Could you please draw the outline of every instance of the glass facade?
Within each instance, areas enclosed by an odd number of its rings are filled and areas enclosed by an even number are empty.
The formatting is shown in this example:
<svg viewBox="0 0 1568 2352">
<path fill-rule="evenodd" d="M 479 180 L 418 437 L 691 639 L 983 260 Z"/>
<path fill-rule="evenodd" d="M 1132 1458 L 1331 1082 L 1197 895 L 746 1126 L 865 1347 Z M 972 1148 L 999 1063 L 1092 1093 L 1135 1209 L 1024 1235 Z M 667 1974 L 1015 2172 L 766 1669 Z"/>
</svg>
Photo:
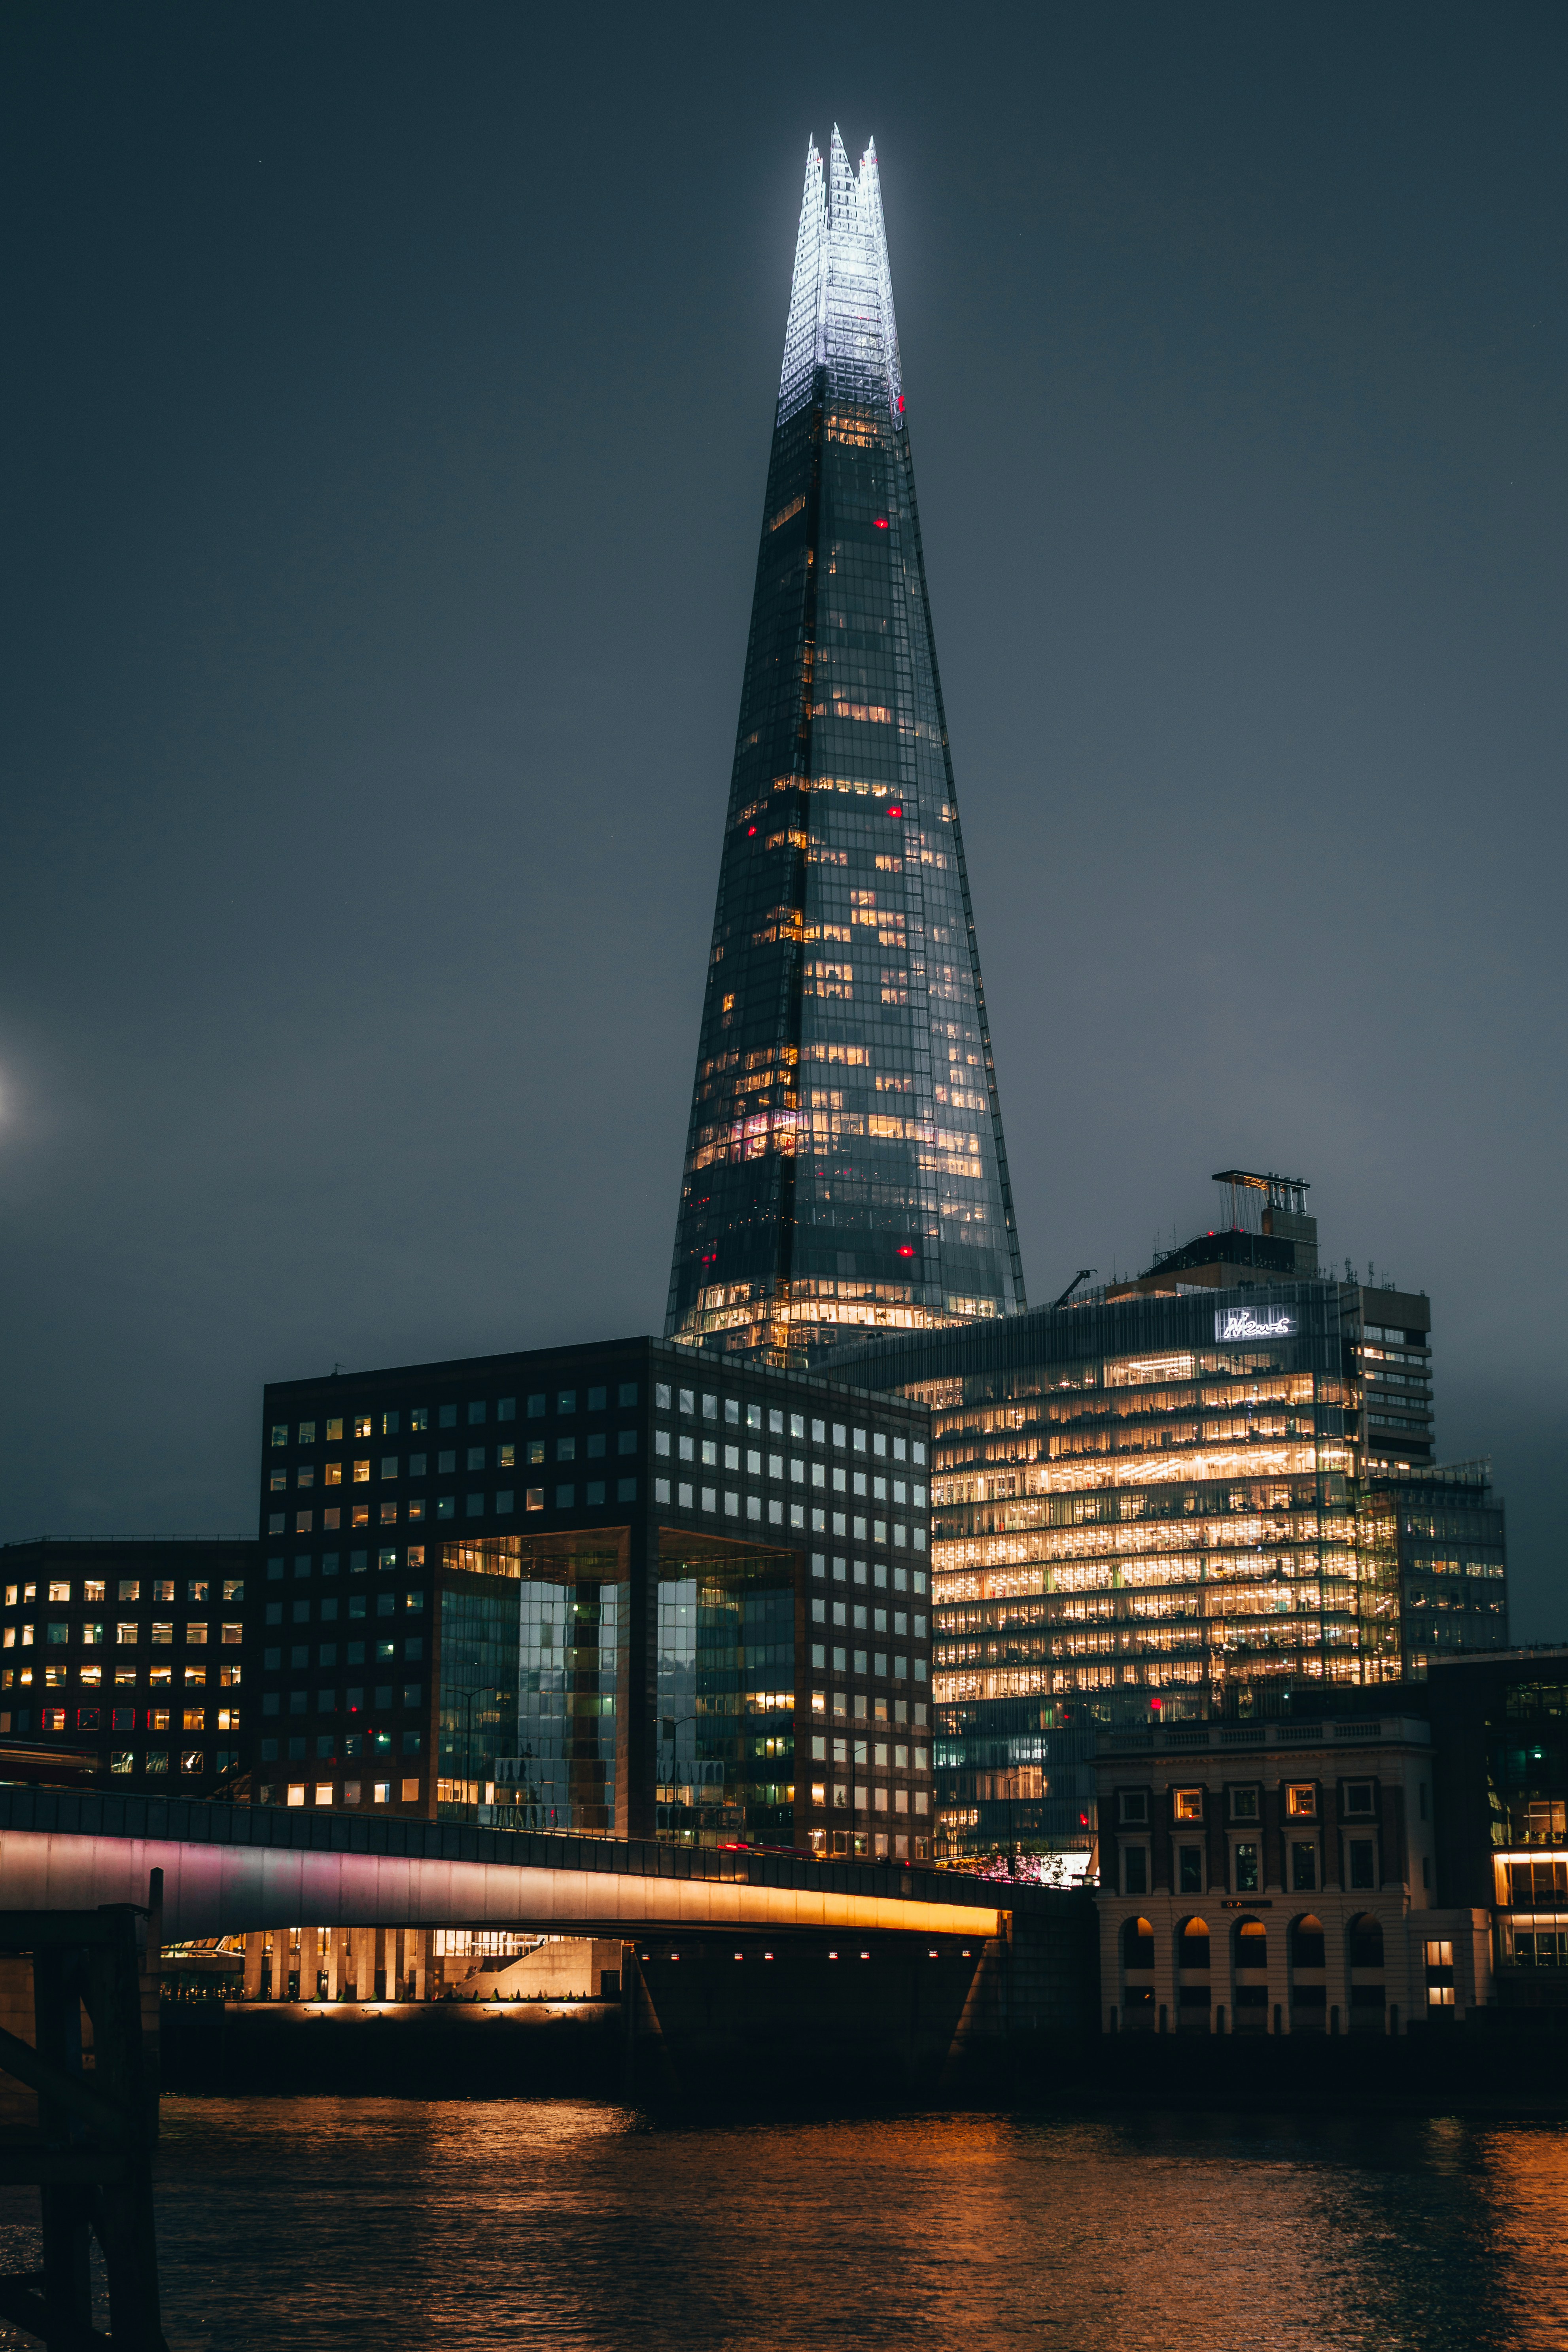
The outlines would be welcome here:
<svg viewBox="0 0 1568 2352">
<path fill-rule="evenodd" d="M 384 1808 L 521 1830 L 929 1860 L 931 1828 L 930 1418 L 919 1405 L 749 1360 L 724 1362 L 646 1339 L 272 1385 L 264 1399 L 261 1502 L 264 1517 L 306 1516 L 337 1490 L 381 1542 L 263 1557 L 244 1623 L 246 1691 L 261 1736 L 252 1746 L 261 1801 L 329 1808 Z M 832 1778 L 826 1767 L 845 1738 L 868 1748 L 864 1770 Z M 30 1658 L 46 1634 L 18 1624 L 8 1641 Z M 458 1521 L 448 1536 L 426 1532 L 445 1516 Z M 24 1595 L 49 1612 L 48 1587 Z"/>
<path fill-rule="evenodd" d="M 1318 1280 L 1134 1296 L 1037 1312 L 1003 1327 L 896 1343 L 845 1360 L 846 1373 L 925 1402 L 933 1411 L 932 1580 L 940 1855 L 1087 1844 L 1094 1827 L 1089 1748 L 1095 1726 L 1275 1712 L 1287 1687 L 1393 1682 L 1406 1669 L 1406 1609 L 1436 1584 L 1431 1557 L 1457 1559 L 1458 1589 L 1495 1596 L 1500 1608 L 1475 1621 L 1507 1639 L 1500 1513 L 1483 1542 L 1478 1508 L 1470 1543 L 1438 1537 L 1426 1486 L 1365 1479 L 1361 1431 L 1362 1289 Z M 1480 1503 L 1461 1483 L 1443 1490 L 1447 1509 Z"/>
<path fill-rule="evenodd" d="M 1509 1640 L 1503 1507 L 1490 1486 L 1490 1463 L 1485 1460 L 1413 1471 L 1394 1480 L 1370 1482 L 1362 1507 L 1363 1548 L 1398 1582 L 1405 1676 L 1423 1681 L 1434 1655 L 1506 1647 Z"/>
<path fill-rule="evenodd" d="M 770 467 L 666 1324 L 668 1337 L 781 1361 L 876 1327 L 911 1328 L 1013 1314 L 1025 1306 L 996 1088 L 930 616 L 874 150 L 854 174 L 836 131 L 826 170 L 811 148 Z"/>
<path fill-rule="evenodd" d="M 658 1591 L 658 1835 L 670 1843 L 712 1846 L 731 1842 L 790 1848 L 795 1844 L 795 1568 L 793 1555 L 728 1556 L 713 1552 L 685 1561 L 661 1559 Z"/>
<path fill-rule="evenodd" d="M 439 1806 L 498 1827 L 608 1835 L 624 1831 L 625 1771 L 621 1731 L 626 1706 L 626 1650 L 630 1621 L 629 1589 L 623 1548 L 611 1544 L 574 1546 L 503 1537 L 446 1548 L 442 1596 Z"/>
<path fill-rule="evenodd" d="M 1499 1692 L 1486 1720 L 1487 1766 L 1492 1844 L 1501 1852 L 1568 1847 L 1568 1684 L 1536 1674 L 1522 1674 Z M 1543 1888 L 1564 1898 L 1552 1906 L 1568 1916 L 1568 1885 L 1564 1885 L 1563 1863 L 1550 1866 L 1544 1878 L 1538 1864 L 1532 1883 L 1529 1863 L 1521 1865 L 1508 1889 L 1510 1900 L 1525 1901 Z"/>
</svg>

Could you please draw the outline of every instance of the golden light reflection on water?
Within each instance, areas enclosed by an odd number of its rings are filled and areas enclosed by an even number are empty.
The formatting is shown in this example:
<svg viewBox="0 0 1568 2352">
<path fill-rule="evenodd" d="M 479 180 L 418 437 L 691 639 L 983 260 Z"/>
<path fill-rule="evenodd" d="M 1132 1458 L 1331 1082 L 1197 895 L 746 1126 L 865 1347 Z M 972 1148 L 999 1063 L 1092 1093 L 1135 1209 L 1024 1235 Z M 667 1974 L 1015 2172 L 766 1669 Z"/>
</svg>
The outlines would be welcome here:
<svg viewBox="0 0 1568 2352">
<path fill-rule="evenodd" d="M 234 2352 L 309 2337 L 394 2346 L 629 2347 L 910 2347 L 910 2352 L 1141 2352 L 1174 2342 L 1205 2351 L 1557 2352 L 1568 2342 L 1568 2126 L 1338 2118 L 1121 2117 L 1113 2121 L 945 2114 L 815 2122 L 651 2123 L 633 2111 L 571 2102 L 421 2105 L 398 2101 L 166 2101 L 159 2197 L 167 2331 L 175 2352 L 220 2344 Z M 25 2199 L 5 2191 L 0 2200 L 0 2263 L 28 2268 L 35 2234 Z"/>
</svg>

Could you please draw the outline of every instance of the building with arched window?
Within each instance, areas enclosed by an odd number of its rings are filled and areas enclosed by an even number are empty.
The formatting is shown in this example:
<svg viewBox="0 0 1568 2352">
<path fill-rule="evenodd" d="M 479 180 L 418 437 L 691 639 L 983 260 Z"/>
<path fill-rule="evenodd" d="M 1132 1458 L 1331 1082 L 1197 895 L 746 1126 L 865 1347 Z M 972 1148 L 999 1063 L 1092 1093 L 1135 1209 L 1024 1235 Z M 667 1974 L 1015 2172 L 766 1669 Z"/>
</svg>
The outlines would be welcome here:
<svg viewBox="0 0 1568 2352">
<path fill-rule="evenodd" d="M 1489 1917 L 1486 1907 L 1439 1906 L 1430 1726 L 1403 1713 L 1374 1717 L 1369 1711 L 1353 1717 L 1131 1727 L 1102 1734 L 1098 1759 L 1102 2024 L 1110 2032 L 1399 2034 L 1416 2022 L 1458 2016 L 1492 1998 Z"/>
</svg>

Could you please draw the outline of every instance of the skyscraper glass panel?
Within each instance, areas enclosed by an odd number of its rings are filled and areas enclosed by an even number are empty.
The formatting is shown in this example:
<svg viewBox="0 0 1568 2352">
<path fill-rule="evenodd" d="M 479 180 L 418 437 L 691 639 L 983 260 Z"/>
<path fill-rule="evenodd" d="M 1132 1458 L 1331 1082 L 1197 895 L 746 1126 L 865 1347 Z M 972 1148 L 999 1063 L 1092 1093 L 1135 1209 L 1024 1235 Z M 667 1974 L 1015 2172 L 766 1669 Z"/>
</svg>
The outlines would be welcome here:
<svg viewBox="0 0 1568 2352">
<path fill-rule="evenodd" d="M 776 1360 L 813 1356 L 868 1328 L 913 1328 L 1000 1317 L 1026 1307 L 1002 1127 L 930 614 L 874 146 L 854 173 L 836 130 L 826 164 L 810 147 L 769 473 L 666 1325 L 669 1338 Z"/>
</svg>

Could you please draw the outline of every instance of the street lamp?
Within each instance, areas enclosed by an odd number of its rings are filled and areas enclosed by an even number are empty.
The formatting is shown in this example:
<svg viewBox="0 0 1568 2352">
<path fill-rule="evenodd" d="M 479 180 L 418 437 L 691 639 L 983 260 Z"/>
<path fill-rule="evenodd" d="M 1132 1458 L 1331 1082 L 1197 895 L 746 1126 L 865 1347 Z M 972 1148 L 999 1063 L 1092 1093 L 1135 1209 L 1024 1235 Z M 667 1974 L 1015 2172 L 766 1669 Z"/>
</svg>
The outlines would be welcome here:
<svg viewBox="0 0 1568 2352">
<path fill-rule="evenodd" d="M 661 1744 L 667 1740 L 673 1748 L 679 1729 L 689 1724 L 695 1726 L 700 1719 L 694 1714 L 682 1717 L 660 1717 L 659 1721 L 659 1737 Z M 676 1786 L 672 1768 L 671 1790 Z M 675 1809 L 672 1796 L 671 1811 Z"/>
<path fill-rule="evenodd" d="M 472 1736 L 472 1712 L 474 1700 L 481 1696 L 495 1696 L 496 1685 L 480 1685 L 470 1688 L 451 1688 L 451 1696 L 465 1701 L 466 1724 L 463 1752 L 463 1776 L 465 1786 L 471 1782 L 477 1790 L 479 1778 L 473 1770 Z M 477 1817 L 479 1801 L 477 1797 L 472 1801 L 473 1815 Z"/>
</svg>

